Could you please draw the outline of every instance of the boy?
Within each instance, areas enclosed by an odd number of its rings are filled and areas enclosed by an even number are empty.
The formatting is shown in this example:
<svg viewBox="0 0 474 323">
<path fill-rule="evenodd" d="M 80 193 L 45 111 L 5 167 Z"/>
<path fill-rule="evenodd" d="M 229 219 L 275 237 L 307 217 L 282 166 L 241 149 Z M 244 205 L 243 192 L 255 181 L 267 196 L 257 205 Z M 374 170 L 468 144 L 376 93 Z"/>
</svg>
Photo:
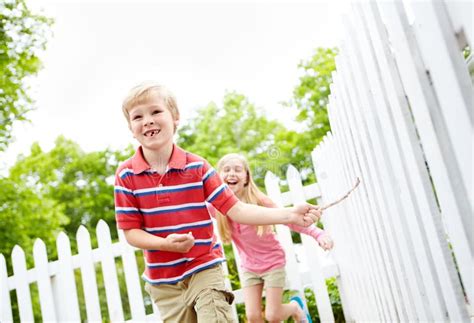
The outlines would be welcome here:
<svg viewBox="0 0 474 323">
<path fill-rule="evenodd" d="M 210 203 L 218 210 L 238 223 L 259 225 L 285 223 L 307 226 L 319 220 L 321 213 L 318 206 L 305 204 L 289 208 L 272 209 L 243 203 L 238 200 L 205 159 L 185 151 L 173 144 L 173 137 L 179 122 L 179 111 L 174 97 L 165 87 L 152 83 L 145 83 L 133 88 L 123 102 L 122 109 L 134 138 L 141 144 L 133 157 L 123 163 L 117 170 L 115 178 L 115 204 L 118 227 L 124 230 L 126 239 L 131 245 L 144 250 L 146 268 L 142 278 L 146 281 L 145 288 L 158 307 L 162 318 L 166 322 L 232 322 L 233 317 L 230 305 L 234 296 L 224 287 L 224 277 L 220 264 L 225 258 L 213 232 L 213 224 L 205 203 Z"/>
</svg>

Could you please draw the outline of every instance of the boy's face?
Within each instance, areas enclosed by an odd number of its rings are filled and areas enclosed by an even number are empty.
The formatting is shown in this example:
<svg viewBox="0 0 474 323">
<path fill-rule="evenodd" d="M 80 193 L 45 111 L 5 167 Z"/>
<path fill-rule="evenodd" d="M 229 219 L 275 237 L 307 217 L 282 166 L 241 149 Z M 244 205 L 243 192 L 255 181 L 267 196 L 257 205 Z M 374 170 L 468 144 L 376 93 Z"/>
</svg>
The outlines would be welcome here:
<svg viewBox="0 0 474 323">
<path fill-rule="evenodd" d="M 244 188 L 248 182 L 248 178 L 246 170 L 244 165 L 239 159 L 233 158 L 225 163 L 222 167 L 219 173 L 222 179 L 236 195 L 236 196 L 240 197 L 244 192 Z"/>
<path fill-rule="evenodd" d="M 129 119 L 130 129 L 133 135 L 144 148 L 150 150 L 160 150 L 168 145 L 172 145 L 173 140 L 174 130 L 177 125 L 179 120 L 174 119 L 170 111 L 159 97 L 153 95 L 149 100 L 142 104 L 136 105 L 129 110 Z"/>
</svg>

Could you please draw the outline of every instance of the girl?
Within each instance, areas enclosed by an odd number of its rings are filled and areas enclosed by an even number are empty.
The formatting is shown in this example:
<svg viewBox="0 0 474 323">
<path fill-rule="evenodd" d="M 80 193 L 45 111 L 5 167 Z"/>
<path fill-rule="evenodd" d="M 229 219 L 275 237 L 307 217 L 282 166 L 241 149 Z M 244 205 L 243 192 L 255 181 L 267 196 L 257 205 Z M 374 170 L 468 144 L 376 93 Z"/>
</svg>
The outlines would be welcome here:
<svg viewBox="0 0 474 323">
<path fill-rule="evenodd" d="M 243 270 L 242 281 L 247 319 L 249 323 L 258 322 L 264 322 L 262 315 L 262 294 L 264 287 L 266 292 L 266 299 L 265 318 L 270 322 L 281 322 L 291 316 L 296 322 L 311 321 L 310 315 L 303 311 L 303 302 L 298 296 L 293 298 L 288 304 L 282 304 L 282 296 L 285 283 L 285 253 L 274 232 L 272 226 L 259 226 L 239 224 L 217 212 L 216 216 L 219 230 L 224 243 L 228 243 L 232 240 L 236 246 L 241 259 L 241 266 Z M 248 162 L 244 157 L 238 154 L 228 154 L 221 158 L 217 165 L 217 170 L 222 179 L 240 200 L 244 202 L 269 207 L 277 207 L 264 193 L 259 190 L 252 178 Z M 312 226 L 305 228 L 291 224 L 287 226 L 294 231 L 312 236 L 324 250 L 332 249 L 333 243 L 329 235 L 319 228 Z"/>
</svg>

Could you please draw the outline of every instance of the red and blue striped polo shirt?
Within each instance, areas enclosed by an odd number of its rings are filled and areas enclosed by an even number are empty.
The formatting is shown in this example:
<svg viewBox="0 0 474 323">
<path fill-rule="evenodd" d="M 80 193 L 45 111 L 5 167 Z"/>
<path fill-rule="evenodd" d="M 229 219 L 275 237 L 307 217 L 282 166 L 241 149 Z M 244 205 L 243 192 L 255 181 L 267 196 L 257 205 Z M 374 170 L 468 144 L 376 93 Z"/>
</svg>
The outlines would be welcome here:
<svg viewBox="0 0 474 323">
<path fill-rule="evenodd" d="M 172 233 L 185 233 L 192 232 L 195 239 L 195 244 L 188 253 L 180 253 L 157 250 L 144 250 L 146 265 L 143 279 L 152 284 L 174 284 L 197 272 L 213 266 L 225 260 L 221 248 L 217 242 L 214 234 L 212 220 L 205 203 L 210 203 L 224 215 L 238 201 L 229 188 L 222 181 L 216 172 L 205 159 L 185 151 L 175 145 L 166 172 L 162 175 L 152 170 L 144 158 L 141 147 L 137 150 L 136 154 L 118 167 L 115 178 L 115 205 L 116 219 L 119 229 L 125 230 L 135 228 L 142 229 L 152 234 L 163 238 Z"/>
</svg>

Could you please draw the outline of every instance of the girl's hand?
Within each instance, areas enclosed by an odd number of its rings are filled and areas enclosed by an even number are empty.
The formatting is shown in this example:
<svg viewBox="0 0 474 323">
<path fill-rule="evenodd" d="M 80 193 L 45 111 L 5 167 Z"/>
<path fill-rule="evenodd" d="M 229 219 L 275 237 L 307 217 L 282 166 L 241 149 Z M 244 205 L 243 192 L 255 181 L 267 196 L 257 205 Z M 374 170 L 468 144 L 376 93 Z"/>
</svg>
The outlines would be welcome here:
<svg viewBox="0 0 474 323">
<path fill-rule="evenodd" d="M 317 205 L 313 205 L 306 203 L 307 204 L 302 204 L 294 206 L 292 211 L 290 214 L 290 223 L 291 223 L 305 227 L 307 227 L 314 223 L 318 222 L 322 214 L 321 208 Z"/>
<path fill-rule="evenodd" d="M 186 234 L 174 234 L 176 233 L 171 234 L 166 237 L 167 246 L 166 251 L 184 253 L 188 252 L 194 245 L 195 240 L 191 232 L 190 232 Z"/>
<path fill-rule="evenodd" d="M 326 233 L 322 233 L 317 239 L 317 241 L 321 248 L 325 249 L 323 250 L 328 250 L 332 249 L 334 244 L 332 238 Z"/>
</svg>

